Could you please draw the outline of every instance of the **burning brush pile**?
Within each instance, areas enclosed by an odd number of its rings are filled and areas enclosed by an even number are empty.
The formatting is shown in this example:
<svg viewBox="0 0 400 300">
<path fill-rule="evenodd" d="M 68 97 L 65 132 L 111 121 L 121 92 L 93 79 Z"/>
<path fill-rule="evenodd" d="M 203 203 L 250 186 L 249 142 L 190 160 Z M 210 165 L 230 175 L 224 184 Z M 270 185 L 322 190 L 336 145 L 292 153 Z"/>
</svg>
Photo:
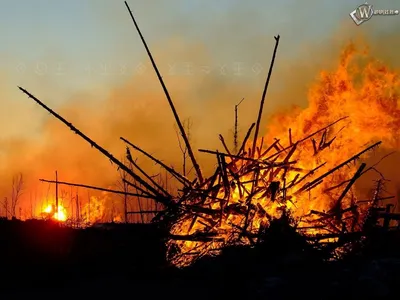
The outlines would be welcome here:
<svg viewBox="0 0 400 300">
<path fill-rule="evenodd" d="M 302 233 L 322 241 L 337 242 L 340 235 L 352 232 L 361 231 L 373 201 L 357 203 L 356 198 L 350 191 L 353 184 L 366 170 L 363 163 L 354 174 L 347 172 L 347 177 L 342 177 L 340 183 L 332 174 L 342 168 L 351 164 L 364 153 L 378 146 L 380 142 L 375 143 L 328 171 L 320 171 L 327 162 L 318 163 L 318 155 L 312 155 L 315 167 L 306 170 L 302 163 L 302 157 L 309 154 L 309 144 L 316 153 L 320 151 L 329 151 L 329 145 L 334 141 L 335 137 L 328 139 L 328 133 L 335 124 L 330 125 L 300 140 L 291 142 L 290 145 L 281 145 L 278 139 L 266 148 L 262 145 L 245 148 L 246 140 L 237 154 L 231 154 L 226 147 L 226 153 L 222 153 L 202 150 L 217 155 L 218 167 L 213 176 L 201 183 L 186 188 L 186 192 L 179 200 L 179 207 L 171 231 L 172 236 L 169 242 L 170 258 L 173 263 L 180 266 L 188 265 L 196 259 L 205 255 L 218 254 L 222 248 L 232 245 L 257 245 L 273 219 L 285 218 Z M 331 192 L 330 201 L 326 201 L 326 192 Z M 253 128 L 254 123 L 248 132 L 247 138 Z M 318 207 L 322 210 L 308 208 Z"/>
<path fill-rule="evenodd" d="M 369 224 L 376 224 L 378 201 L 382 200 L 380 194 L 381 184 L 380 180 L 374 198 L 367 201 L 357 199 L 353 186 L 358 178 L 375 166 L 366 168 L 366 164 L 357 165 L 355 162 L 364 154 L 380 145 L 380 141 L 368 144 L 364 142 L 352 146 L 353 152 L 344 148 L 349 147 L 343 129 L 351 124 L 349 116 L 340 115 L 334 122 L 324 122 L 320 120 L 302 132 L 289 129 L 286 135 L 269 140 L 259 137 L 259 128 L 266 94 L 274 63 L 280 36 L 275 37 L 276 43 L 256 122 L 249 129 L 239 150 L 234 153 L 227 146 L 224 138 L 220 136 L 224 151 L 199 150 L 215 156 L 217 163 L 217 167 L 212 177 L 204 178 L 172 100 L 155 63 L 151 53 L 127 4 L 125 3 L 149 56 L 173 113 L 188 153 L 197 175 L 195 180 L 190 180 L 175 170 L 125 139 L 121 138 L 128 146 L 127 151 L 128 167 L 23 88 L 21 90 L 113 162 L 131 177 L 123 181 L 137 189 L 137 194 L 126 194 L 153 199 L 166 208 L 155 217 L 154 221 L 162 221 L 168 226 L 170 234 L 167 241 L 169 261 L 179 267 L 187 266 L 203 256 L 219 254 L 223 248 L 235 245 L 244 245 L 255 246 L 262 240 L 263 235 L 273 221 L 279 219 L 284 220 L 313 244 L 329 243 L 333 252 L 340 253 L 346 246 L 349 239 L 342 239 L 353 234 L 359 239 Z M 137 150 L 167 170 L 182 186 L 179 195 L 172 195 L 136 164 L 131 155 L 130 148 Z M 343 154 L 350 152 L 351 156 L 343 158 Z M 343 84 L 337 84 L 344 90 Z"/>
</svg>

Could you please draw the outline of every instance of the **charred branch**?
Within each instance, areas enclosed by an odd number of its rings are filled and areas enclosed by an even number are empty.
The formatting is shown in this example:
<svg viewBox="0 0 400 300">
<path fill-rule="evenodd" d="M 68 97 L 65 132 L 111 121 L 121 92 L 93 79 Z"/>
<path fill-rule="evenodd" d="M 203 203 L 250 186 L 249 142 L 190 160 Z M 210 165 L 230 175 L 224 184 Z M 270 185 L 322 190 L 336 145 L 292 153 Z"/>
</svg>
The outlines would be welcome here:
<svg viewBox="0 0 400 300">
<path fill-rule="evenodd" d="M 137 23 L 129 6 L 125 0 L 126 9 L 127 8 L 136 29 L 145 48 L 154 69 L 165 94 L 170 107 L 172 111 L 177 124 L 188 151 L 188 154 L 192 162 L 194 168 L 196 172 L 200 183 L 204 182 L 203 181 L 203 176 L 200 167 L 197 162 L 191 147 L 189 140 L 182 123 L 180 119 L 174 104 L 171 98 L 167 88 L 164 82 L 156 64 L 154 60 L 150 50 L 143 36 Z"/>
<path fill-rule="evenodd" d="M 165 205 L 170 205 L 170 199 L 165 197 L 158 193 L 158 191 L 146 182 L 110 153 L 87 136 L 84 134 L 60 115 L 51 109 L 41 101 L 22 87 L 19 87 L 20 90 L 55 117 L 67 126 L 72 131 L 78 135 L 90 144 L 94 148 L 110 159 L 111 162 L 115 164 L 121 169 L 123 170 L 144 186 L 148 190 L 153 194 L 153 198 L 161 202 Z"/>
<path fill-rule="evenodd" d="M 162 192 L 164 196 L 169 197 L 167 198 L 172 198 L 172 196 L 161 186 L 149 175 L 134 161 L 131 155 L 129 148 L 127 146 L 126 151 L 126 157 L 127 159 L 130 163 L 132 165 L 138 170 L 142 173 L 142 175 L 148 179 L 151 183 L 152 184 Z"/>
<path fill-rule="evenodd" d="M 121 140 L 133 148 L 147 157 L 162 167 L 172 175 L 183 184 L 186 185 L 190 185 L 191 183 L 189 180 L 180 174 L 172 168 L 168 166 L 158 159 L 154 157 L 147 152 L 143 150 L 126 139 L 122 137 L 120 137 Z"/>
<path fill-rule="evenodd" d="M 73 183 L 61 181 L 49 180 L 43 179 L 39 179 L 39 181 L 54 184 L 64 185 L 68 186 L 79 187 L 87 189 L 91 189 L 106 192 L 117 194 L 133 196 L 137 196 L 139 197 L 153 199 L 153 197 L 144 194 L 140 194 L 122 191 L 110 189 L 88 185 L 83 184 Z"/>
<path fill-rule="evenodd" d="M 258 137 L 259 129 L 263 111 L 265 99 L 269 84 L 272 73 L 273 68 L 277 51 L 278 46 L 279 44 L 280 36 L 278 35 L 274 37 L 275 41 L 275 45 L 269 69 L 268 74 L 264 88 L 261 99 L 255 129 L 254 139 L 253 142 L 252 153 L 253 157 L 256 149 L 256 148 Z"/>
<path fill-rule="evenodd" d="M 238 146 L 238 108 L 240 104 L 244 101 L 244 98 L 242 98 L 242 99 L 239 103 L 235 105 L 235 112 L 234 129 L 234 152 L 237 153 L 238 149 L 237 150 Z"/>
<path fill-rule="evenodd" d="M 310 182 L 306 184 L 295 193 L 296 194 L 297 194 L 307 189 L 309 189 L 318 184 L 322 182 L 323 179 L 334 172 L 353 161 L 357 159 L 362 155 L 368 151 L 377 147 L 383 142 L 379 141 L 368 147 L 350 158 L 332 169 L 319 177 Z"/>
</svg>

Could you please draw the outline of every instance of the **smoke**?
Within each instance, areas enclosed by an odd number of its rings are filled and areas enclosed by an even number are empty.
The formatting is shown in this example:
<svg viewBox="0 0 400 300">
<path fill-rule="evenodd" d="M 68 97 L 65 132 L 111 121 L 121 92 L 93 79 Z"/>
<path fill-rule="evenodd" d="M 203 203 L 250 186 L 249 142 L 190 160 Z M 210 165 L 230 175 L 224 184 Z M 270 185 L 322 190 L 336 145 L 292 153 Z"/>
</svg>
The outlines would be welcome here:
<svg viewBox="0 0 400 300">
<path fill-rule="evenodd" d="M 230 147 L 233 147 L 234 106 L 244 97 L 244 101 L 239 108 L 239 137 L 243 138 L 250 124 L 255 121 L 258 107 L 274 43 L 273 35 L 281 32 L 281 42 L 264 112 L 262 131 L 266 131 L 269 118 L 276 111 L 286 109 L 295 104 L 303 108 L 307 106 L 307 92 L 321 70 L 331 68 L 337 63 L 340 50 L 351 40 L 368 45 L 372 55 L 384 61 L 392 67 L 398 68 L 400 61 L 398 56 L 399 26 L 375 29 L 369 24 L 358 27 L 346 20 L 335 20 L 336 31 L 328 30 L 322 35 L 310 34 L 311 38 L 297 32 L 294 28 L 309 16 L 295 5 L 289 9 L 297 12 L 290 26 L 284 26 L 285 20 L 280 20 L 271 28 L 266 15 L 273 13 L 261 12 L 250 4 L 243 13 L 243 7 L 236 2 L 222 11 L 215 7 L 207 20 L 193 20 L 189 15 L 173 18 L 167 14 L 158 14 L 148 19 L 142 16 L 155 11 L 153 4 L 139 5 L 134 11 L 147 39 L 182 121 L 190 118 L 193 125 L 190 133 L 193 149 L 206 174 L 212 170 L 216 159 L 211 155 L 197 152 L 197 148 L 222 149 L 217 134 L 223 134 Z M 104 34 L 113 34 L 115 40 L 120 40 L 114 47 L 116 61 L 124 63 L 111 70 L 110 85 L 88 86 L 72 95 L 68 88 L 58 88 L 51 78 L 33 76 L 31 81 L 17 82 L 36 96 L 118 158 L 124 157 L 125 145 L 118 138 L 123 137 L 181 171 L 182 155 L 178 145 L 175 122 L 170 108 L 126 12 L 122 8 L 99 2 L 93 9 L 103 24 Z M 59 180 L 109 187 L 113 187 L 118 178 L 116 168 L 101 154 L 21 93 L 16 90 L 2 94 L 0 124 L 3 130 L 0 140 L 1 165 L 0 182 L 0 196 L 7 197 L 10 193 L 12 176 L 21 171 L 25 176 L 25 193 L 21 200 L 22 206 L 28 206 L 32 193 L 43 199 L 49 186 L 38 182 L 38 178 L 54 179 L 55 169 L 59 174 Z M 132 152 L 141 166 L 152 174 L 159 173 L 160 169 L 141 155 Z M 394 155 L 380 165 L 381 170 L 394 177 L 393 160 L 400 161 L 399 155 Z M 18 81 L 1 73 L 1 89 L 7 91 Z M 155 40 L 153 33 L 162 31 L 165 37 Z M 127 63 L 132 53 L 136 53 L 132 63 Z M 158 18 L 156 26 L 149 21 Z M 164 8 L 154 4 L 159 12 Z M 92 37 L 94 44 L 98 37 Z M 304 25 L 311 30 L 312 26 Z"/>
</svg>

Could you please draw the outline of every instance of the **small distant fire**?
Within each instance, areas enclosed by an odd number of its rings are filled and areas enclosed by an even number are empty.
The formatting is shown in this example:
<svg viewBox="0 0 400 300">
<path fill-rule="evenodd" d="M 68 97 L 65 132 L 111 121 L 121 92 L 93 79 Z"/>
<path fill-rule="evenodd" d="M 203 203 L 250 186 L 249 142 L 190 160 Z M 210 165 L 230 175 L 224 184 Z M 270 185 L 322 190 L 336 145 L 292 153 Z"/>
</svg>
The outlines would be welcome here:
<svg viewBox="0 0 400 300">
<path fill-rule="evenodd" d="M 59 221 L 63 222 L 67 220 L 67 215 L 66 210 L 62 205 L 58 205 L 58 211 L 57 213 L 56 206 L 54 205 L 49 204 L 43 211 L 43 213 L 47 215 L 53 219 Z"/>
</svg>

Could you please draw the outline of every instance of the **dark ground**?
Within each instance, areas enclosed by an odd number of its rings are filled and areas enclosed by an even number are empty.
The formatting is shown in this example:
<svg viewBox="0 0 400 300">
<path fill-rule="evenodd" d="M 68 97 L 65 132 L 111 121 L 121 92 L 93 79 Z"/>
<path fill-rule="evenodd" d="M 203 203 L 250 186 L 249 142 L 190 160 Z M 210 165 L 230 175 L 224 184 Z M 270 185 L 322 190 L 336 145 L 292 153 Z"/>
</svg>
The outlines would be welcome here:
<svg viewBox="0 0 400 300">
<path fill-rule="evenodd" d="M 188 299 L 237 299 L 241 298 L 266 299 L 286 299 L 290 297 L 313 299 L 332 299 L 340 297 L 348 297 L 368 299 L 395 298 L 400 284 L 400 237 L 398 233 L 385 234 L 380 232 L 367 242 L 361 250 L 339 262 L 326 263 L 322 252 L 307 246 L 302 238 L 291 232 L 272 232 L 265 237 L 265 243 L 254 249 L 242 248 L 229 248 L 218 258 L 201 260 L 190 268 L 179 270 L 169 266 L 165 260 L 164 231 L 154 224 L 109 225 L 109 228 L 92 228 L 81 230 L 63 228 L 53 222 L 35 221 L 10 221 L 0 220 L 0 268 L 2 275 L 0 282 L 0 299 L 85 299 L 157 299 L 161 298 Z"/>
</svg>

